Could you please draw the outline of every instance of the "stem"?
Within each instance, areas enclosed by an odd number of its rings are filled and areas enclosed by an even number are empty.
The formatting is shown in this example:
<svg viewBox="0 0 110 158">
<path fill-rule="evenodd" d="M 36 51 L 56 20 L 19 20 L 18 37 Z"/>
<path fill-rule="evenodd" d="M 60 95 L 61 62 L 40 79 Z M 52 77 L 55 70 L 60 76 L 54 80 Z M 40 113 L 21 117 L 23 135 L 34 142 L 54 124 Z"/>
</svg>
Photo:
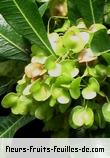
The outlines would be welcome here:
<svg viewBox="0 0 110 158">
<path fill-rule="evenodd" d="M 105 96 L 108 103 L 110 103 L 110 101 L 108 97 L 106 96 Z"/>
<path fill-rule="evenodd" d="M 95 18 L 93 9 L 92 0 L 89 0 L 90 4 L 90 7 L 92 15 L 93 22 L 95 25 Z"/>
</svg>

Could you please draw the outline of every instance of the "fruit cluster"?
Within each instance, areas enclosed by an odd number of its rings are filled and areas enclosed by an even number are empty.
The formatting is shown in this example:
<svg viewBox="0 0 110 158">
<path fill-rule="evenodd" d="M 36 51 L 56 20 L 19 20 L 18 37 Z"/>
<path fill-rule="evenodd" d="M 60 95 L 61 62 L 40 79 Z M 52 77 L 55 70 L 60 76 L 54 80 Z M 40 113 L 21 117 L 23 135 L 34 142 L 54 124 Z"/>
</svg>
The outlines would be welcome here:
<svg viewBox="0 0 110 158">
<path fill-rule="evenodd" d="M 82 127 L 89 128 L 96 125 L 100 127 L 104 125 L 106 121 L 110 123 L 110 106 L 109 97 L 104 90 L 105 87 L 107 87 L 109 76 L 110 78 L 110 65 L 106 64 L 102 64 L 99 59 L 100 57 L 96 56 L 90 48 L 90 44 L 94 33 L 100 29 L 106 29 L 104 25 L 98 24 L 93 24 L 88 30 L 83 23 L 79 23 L 77 26 L 73 26 L 69 28 L 66 32 L 60 33 L 49 33 L 48 37 L 55 54 L 47 56 L 45 50 L 36 45 L 31 45 L 32 55 L 31 62 L 25 68 L 25 73 L 22 79 L 18 83 L 16 89 L 16 93 L 10 93 L 5 96 L 2 101 L 3 107 L 7 108 L 11 108 L 12 113 L 15 114 L 27 115 L 28 114 L 33 115 L 40 119 L 47 120 L 51 120 L 56 115 L 60 113 L 65 113 L 67 117 L 69 123 L 72 128 L 76 129 Z"/>
</svg>

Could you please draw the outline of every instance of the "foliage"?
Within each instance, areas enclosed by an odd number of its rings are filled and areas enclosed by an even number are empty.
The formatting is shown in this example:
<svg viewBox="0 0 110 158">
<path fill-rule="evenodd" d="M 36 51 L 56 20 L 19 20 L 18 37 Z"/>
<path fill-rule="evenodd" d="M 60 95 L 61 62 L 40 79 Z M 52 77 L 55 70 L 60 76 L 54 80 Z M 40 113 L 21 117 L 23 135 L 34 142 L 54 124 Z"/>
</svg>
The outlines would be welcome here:
<svg viewBox="0 0 110 158">
<path fill-rule="evenodd" d="M 14 134 L 19 128 L 35 118 L 43 120 L 45 124 L 44 131 L 50 130 L 55 137 L 70 137 L 71 133 L 71 130 L 76 132 L 83 131 L 86 133 L 87 129 L 91 132 L 100 128 L 104 128 L 105 129 L 110 121 L 110 112 L 109 108 L 110 104 L 109 86 L 110 76 L 110 51 L 109 10 L 110 2 L 103 0 L 82 0 L 53 0 L 48 1 L 32 0 L 1 0 L 0 3 L 0 81 L 0 95 L 7 93 L 2 99 L 1 103 L 4 108 L 10 108 L 13 116 L 1 117 L 0 122 L 0 129 L 1 137 L 13 137 Z M 17 81 L 16 92 L 11 92 L 11 89 Z M 8 130 L 4 128 L 4 124 L 7 124 Z M 46 18 L 48 21 L 48 25 L 45 20 Z"/>
</svg>

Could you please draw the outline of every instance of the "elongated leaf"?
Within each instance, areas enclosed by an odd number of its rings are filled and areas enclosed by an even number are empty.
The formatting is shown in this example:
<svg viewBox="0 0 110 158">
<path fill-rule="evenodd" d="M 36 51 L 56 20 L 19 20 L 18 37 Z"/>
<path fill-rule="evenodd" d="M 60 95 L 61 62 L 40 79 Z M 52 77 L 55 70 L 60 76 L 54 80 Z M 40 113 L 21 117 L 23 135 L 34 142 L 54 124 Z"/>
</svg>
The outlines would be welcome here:
<svg viewBox="0 0 110 158">
<path fill-rule="evenodd" d="M 87 24 L 98 23 L 102 22 L 103 18 L 103 13 L 105 0 L 76 0 L 77 5 L 78 9 L 81 14 L 82 18 L 83 18 L 89 23 Z"/>
<path fill-rule="evenodd" d="M 102 56 L 109 65 L 110 65 L 110 52 L 105 52 L 107 53 L 102 54 Z"/>
<path fill-rule="evenodd" d="M 17 81 L 18 80 L 20 79 L 23 74 L 25 64 L 26 64 L 25 62 L 13 60 L 6 60 L 8 61 L 0 62 L 0 95 L 4 94 L 6 92 L 10 91 L 12 87 Z"/>
<path fill-rule="evenodd" d="M 13 80 L 7 77 L 8 78 L 4 77 L 0 77 L 0 95 L 1 95 L 7 92 L 14 83 Z"/>
<path fill-rule="evenodd" d="M 12 59 L 26 61 L 28 59 L 28 55 L 26 51 L 25 50 L 25 42 L 22 37 L 18 34 L 9 26 L 1 15 L 0 16 L 0 60 Z"/>
<path fill-rule="evenodd" d="M 104 29 L 102 29 L 94 33 L 94 35 L 90 44 L 90 46 L 94 54 L 97 55 L 103 54 L 105 52 L 110 51 L 110 39 L 109 35 L 108 35 L 106 30 Z"/>
<path fill-rule="evenodd" d="M 41 46 L 45 48 L 46 48 L 47 51 L 51 53 L 52 52 L 50 44 L 48 40 L 46 32 L 41 18 L 35 2 L 30 0 L 0 0 L 0 11 L 1 13 L 5 18 L 8 22 L 8 23 L 14 27 L 17 32 L 24 36 L 28 39 L 33 43 L 39 44 Z"/>
<path fill-rule="evenodd" d="M 69 19 L 72 24 L 76 23 L 76 20 L 81 17 L 81 16 L 76 3 L 76 0 L 69 0 L 67 1 L 68 3 L 68 15 Z"/>
<path fill-rule="evenodd" d="M 0 138 L 12 138 L 17 130 L 28 123 L 34 119 L 33 117 L 27 116 L 17 116 L 12 115 L 5 117 L 1 117 L 0 120 Z"/>
<path fill-rule="evenodd" d="M 13 79 L 18 78 L 19 75 L 21 77 L 23 74 L 25 65 L 27 64 L 25 63 L 20 61 L 12 60 L 6 60 L 8 61 L 0 62 L 0 78 L 2 76 L 12 78 Z"/>
<path fill-rule="evenodd" d="M 42 18 L 45 12 L 48 7 L 48 2 L 47 2 L 43 4 L 39 7 L 39 12 L 41 16 Z"/>
</svg>

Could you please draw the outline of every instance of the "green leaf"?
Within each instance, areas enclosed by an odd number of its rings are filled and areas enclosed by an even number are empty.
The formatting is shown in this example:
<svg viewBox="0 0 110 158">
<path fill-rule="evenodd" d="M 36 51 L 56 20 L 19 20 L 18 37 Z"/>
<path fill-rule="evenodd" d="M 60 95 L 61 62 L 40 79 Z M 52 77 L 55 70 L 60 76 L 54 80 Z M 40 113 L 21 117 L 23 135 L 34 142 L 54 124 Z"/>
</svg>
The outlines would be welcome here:
<svg viewBox="0 0 110 158">
<path fill-rule="evenodd" d="M 14 60 L 6 60 L 8 61 L 0 62 L 0 95 L 4 94 L 6 92 L 10 91 L 10 90 L 15 83 L 16 83 L 18 79 L 20 79 L 24 70 L 25 62 Z"/>
<path fill-rule="evenodd" d="M 50 0 L 35 0 L 40 3 L 47 2 Z"/>
<path fill-rule="evenodd" d="M 95 23 L 101 23 L 103 20 L 103 13 L 105 0 L 94 0 L 96 1 L 92 0 L 76 0 L 77 5 L 78 9 L 81 14 L 81 16 L 89 25 Z"/>
<path fill-rule="evenodd" d="M 41 46 L 48 50 L 48 52 L 52 53 L 51 47 L 49 42 L 47 36 L 44 25 L 41 18 L 35 2 L 30 0 L 1 0 L 0 3 L 0 11 L 2 15 L 3 15 L 10 25 L 12 25 L 16 31 L 31 41 L 32 43 L 36 43 L 36 44 Z"/>
<path fill-rule="evenodd" d="M 0 138 L 12 138 L 18 129 L 20 129 L 20 128 L 28 123 L 34 119 L 33 117 L 27 116 L 18 116 L 10 115 L 6 117 L 0 117 Z"/>
<path fill-rule="evenodd" d="M 104 52 L 106 53 L 102 54 L 102 56 L 106 62 L 110 65 L 110 52 Z"/>
<path fill-rule="evenodd" d="M 1 15 L 0 16 L 0 60 L 4 60 L 9 59 L 17 60 L 26 61 L 28 59 L 28 55 L 25 49 L 26 45 L 25 47 L 25 42 L 23 38 L 18 34 L 15 31 L 11 26 L 10 28 L 10 24 L 9 26 Z"/>
<path fill-rule="evenodd" d="M 105 29 L 101 29 L 101 30 L 95 32 L 93 36 L 92 40 L 90 44 L 90 46 L 92 50 L 95 55 L 100 55 L 110 50 L 110 39 L 109 35 L 108 35 L 106 30 Z"/>
<path fill-rule="evenodd" d="M 11 60 L 6 60 L 8 61 L 0 62 L 0 76 L 8 77 L 14 79 L 18 79 L 18 76 L 21 76 L 22 72 L 23 73 L 25 65 L 26 65 L 26 63 L 21 61 Z"/>
<path fill-rule="evenodd" d="M 76 0 L 70 0 L 66 1 L 68 2 L 68 15 L 69 19 L 72 24 L 77 22 L 76 21 L 76 20 L 81 17 L 80 13 L 77 7 Z"/>
<path fill-rule="evenodd" d="M 16 85 L 17 80 L 21 78 L 24 68 L 25 64 L 24 62 L 15 60 L 6 60 L 8 61 L 0 62 L 0 95 L 4 94 L 5 93 L 10 92 L 10 91 L 12 88 L 15 83 Z"/>
<path fill-rule="evenodd" d="M 80 87 L 81 77 L 77 77 L 79 78 L 74 79 L 70 85 L 70 89 L 69 90 L 72 98 L 74 99 L 78 99 L 80 96 Z"/>
<path fill-rule="evenodd" d="M 42 18 L 44 14 L 48 7 L 48 2 L 47 2 L 43 4 L 39 7 L 39 12 Z"/>
<path fill-rule="evenodd" d="M 7 77 L 7 78 L 2 76 L 1 78 L 0 76 L 0 95 L 5 94 L 3 93 L 8 92 L 11 87 L 14 83 L 15 82 L 11 79 Z"/>
</svg>

